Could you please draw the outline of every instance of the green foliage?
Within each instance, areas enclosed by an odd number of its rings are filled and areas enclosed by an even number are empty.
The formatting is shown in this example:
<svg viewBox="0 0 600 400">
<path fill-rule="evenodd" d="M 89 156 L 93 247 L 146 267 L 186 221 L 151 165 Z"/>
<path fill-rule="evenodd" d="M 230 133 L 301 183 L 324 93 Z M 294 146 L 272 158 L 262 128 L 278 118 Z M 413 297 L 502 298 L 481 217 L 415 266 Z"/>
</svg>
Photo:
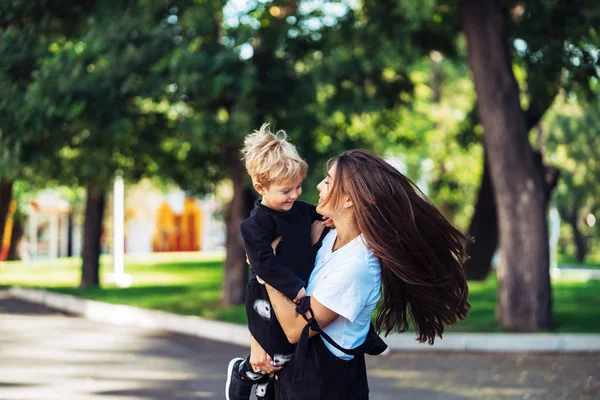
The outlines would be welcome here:
<svg viewBox="0 0 600 400">
<path fill-rule="evenodd" d="M 439 53 L 434 53 L 430 56 L 421 58 L 412 68 L 410 78 L 416 87 L 409 105 L 400 109 L 396 118 L 396 126 L 387 139 L 380 142 L 379 151 L 398 160 L 410 178 L 420 186 L 445 215 L 461 228 L 466 228 L 473 211 L 473 206 L 482 171 L 482 145 L 477 142 L 466 145 L 460 139 L 464 120 L 472 108 L 475 98 L 474 88 L 465 65 L 442 57 Z"/>
<path fill-rule="evenodd" d="M 30 104 L 26 94 L 44 60 L 51 55 L 53 46 L 81 33 L 80 29 L 83 19 L 94 6 L 95 1 L 66 1 L 62 2 L 46 1 L 37 4 L 13 0 L 7 0 L 0 5 L 0 176 L 33 180 L 38 177 L 41 181 L 51 176 L 45 173 L 44 164 L 56 161 L 57 152 L 64 143 L 57 141 L 48 128 L 43 126 L 38 129 L 33 129 L 27 122 L 38 120 L 38 110 Z"/>
<path fill-rule="evenodd" d="M 153 152 L 165 131 L 169 129 L 167 120 L 162 113 L 140 108 L 138 99 L 154 95 L 164 84 L 163 74 L 154 67 L 163 62 L 164 55 L 169 52 L 173 44 L 171 31 L 160 26 L 160 19 L 156 20 L 151 10 L 132 7 L 113 19 L 112 14 L 105 16 L 101 9 L 90 15 L 85 23 L 85 34 L 77 40 L 52 43 L 52 55 L 45 59 L 32 84 L 28 86 L 27 100 L 36 111 L 30 125 L 35 133 L 50 128 L 53 141 L 64 144 L 59 153 L 60 162 L 47 166 L 53 176 L 66 183 L 79 184 L 92 179 L 101 185 L 108 185 L 117 170 L 134 180 L 145 174 L 151 163 L 147 155 Z"/>
<path fill-rule="evenodd" d="M 527 95 L 530 113 L 539 117 L 552 103 L 552 99 L 558 94 L 561 87 L 569 91 L 576 91 L 589 99 L 593 97 L 591 89 L 592 78 L 599 78 L 597 50 L 600 43 L 596 26 L 600 26 L 600 14 L 597 2 L 586 0 L 579 0 L 568 2 L 557 2 L 550 0 L 537 1 L 514 2 L 511 9 L 511 23 L 509 28 L 511 48 L 515 62 L 525 67 L 527 78 L 523 88 Z"/>
<path fill-rule="evenodd" d="M 459 3 L 455 0 L 388 0 L 376 3 L 259 1 L 233 2 L 222 0 L 180 1 L 175 5 L 163 0 L 126 0 L 115 2 L 44 2 L 38 7 L 15 0 L 2 3 L 0 12 L 0 175 L 44 182 L 51 180 L 77 186 L 91 178 L 107 186 L 117 170 L 133 181 L 143 176 L 159 176 L 197 194 L 211 192 L 230 175 L 231 158 L 238 157 L 243 137 L 266 121 L 276 129 L 285 129 L 311 167 L 305 186 L 305 200 L 315 200 L 315 185 L 322 176 L 322 164 L 328 158 L 350 148 L 363 147 L 400 159 L 412 180 L 429 183 L 429 196 L 459 227 L 466 228 L 481 171 L 481 130 L 475 112 L 475 98 L 466 63 L 465 45 L 460 33 Z M 593 1 L 577 0 L 574 5 L 546 0 L 507 3 L 510 49 L 529 119 L 539 118 L 562 86 L 587 102 L 597 75 L 598 23 L 599 14 Z"/>
<path fill-rule="evenodd" d="M 548 142 L 547 147 L 551 162 L 559 168 L 561 172 L 559 183 L 553 198 L 555 204 L 564 220 L 575 219 L 579 228 L 590 248 L 597 247 L 600 243 L 600 232 L 597 222 L 591 226 L 588 222 L 588 215 L 595 215 L 592 220 L 600 219 L 600 204 L 597 197 L 600 184 L 600 124 L 600 97 L 596 96 L 595 100 L 588 104 L 581 104 L 575 96 L 568 98 L 561 96 L 554 105 L 544 122 L 548 130 Z M 567 248 L 569 253 L 574 254 L 572 243 L 563 241 L 563 249 Z M 572 232 L 564 232 L 567 239 L 572 238 Z"/>
<path fill-rule="evenodd" d="M 362 22 L 362 14 L 342 4 L 314 7 L 307 3 L 296 7 L 280 1 L 266 2 L 249 2 L 236 8 L 230 3 L 222 11 L 223 3 L 202 3 L 206 13 L 199 13 L 195 6 L 179 10 L 174 28 L 181 32 L 180 45 L 169 58 L 168 67 L 172 78 L 167 95 L 169 102 L 180 106 L 180 112 L 172 114 L 178 126 L 160 154 L 161 174 L 172 179 L 186 189 L 198 193 L 214 190 L 216 184 L 228 176 L 232 157 L 238 157 L 243 137 L 267 121 L 275 129 L 285 129 L 311 167 L 310 174 L 305 187 L 309 188 L 306 199 L 314 198 L 314 186 L 322 176 L 322 165 L 326 159 L 348 148 L 359 147 L 373 148 L 386 132 L 380 133 L 391 118 L 388 113 L 401 103 L 401 93 L 412 91 L 412 86 L 405 76 L 408 69 L 403 62 L 409 58 L 407 49 L 405 57 L 391 41 L 373 42 L 376 32 Z"/>
</svg>

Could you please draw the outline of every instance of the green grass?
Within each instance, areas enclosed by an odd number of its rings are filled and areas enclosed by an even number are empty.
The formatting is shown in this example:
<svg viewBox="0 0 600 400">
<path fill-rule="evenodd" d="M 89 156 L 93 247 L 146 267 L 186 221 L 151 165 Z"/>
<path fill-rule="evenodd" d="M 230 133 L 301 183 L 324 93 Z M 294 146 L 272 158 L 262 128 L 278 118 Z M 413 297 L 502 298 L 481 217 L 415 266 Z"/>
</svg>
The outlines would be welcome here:
<svg viewBox="0 0 600 400">
<path fill-rule="evenodd" d="M 196 315 L 206 318 L 245 324 L 246 318 L 243 306 L 224 308 L 219 305 L 222 285 L 222 257 L 188 253 L 174 254 L 151 255 L 151 257 L 126 257 L 126 272 L 133 275 L 134 281 L 132 287 L 124 289 L 113 287 L 103 282 L 103 289 L 81 289 L 77 287 L 80 279 L 80 259 L 63 259 L 55 261 L 28 263 L 0 263 L 0 288 L 15 285 L 30 287 L 40 287 L 85 298 L 117 304 L 124 304 L 188 315 Z M 583 282 L 560 280 L 553 282 L 554 322 L 556 332 L 600 333 L 600 281 Z M 496 295 L 496 277 L 492 276 L 484 282 L 469 282 L 471 311 L 467 319 L 458 324 L 449 331 L 456 332 L 502 332 L 502 328 L 495 323 Z M 102 257 L 102 269 L 107 273 L 111 269 L 109 257 Z"/>
<path fill-rule="evenodd" d="M 125 271 L 133 276 L 133 285 L 128 288 L 119 288 L 108 284 L 102 279 L 102 289 L 78 289 L 81 262 L 80 258 L 63 259 L 52 261 L 29 263 L 14 262 L 0 263 L 0 287 L 15 285 L 27 287 L 40 287 L 85 298 L 116 304 L 123 304 L 166 311 L 184 315 L 192 315 L 232 322 L 246 323 L 244 306 L 224 308 L 219 305 L 222 285 L 222 257 L 216 255 L 204 256 L 200 254 L 181 253 L 177 254 L 170 253 L 157 255 L 150 257 L 126 257 Z M 102 256 L 101 261 L 101 271 L 110 272 L 112 268 L 110 257 Z"/>
<path fill-rule="evenodd" d="M 600 269 L 600 253 L 596 254 L 588 254 L 585 258 L 583 263 L 579 262 L 574 255 L 564 254 L 559 254 L 557 257 L 557 262 L 559 265 L 564 265 L 569 267 L 582 268 L 587 268 Z"/>
<path fill-rule="evenodd" d="M 552 281 L 553 303 L 553 317 L 554 327 L 553 332 L 568 333 L 600 333 L 600 281 L 573 281 L 561 279 Z M 467 319 L 458 323 L 451 331 L 457 332 L 501 332 L 505 331 L 495 322 L 495 313 L 497 301 L 496 291 L 497 281 L 496 276 L 490 276 L 485 282 L 469 282 L 469 299 L 471 306 L 471 310 Z"/>
</svg>

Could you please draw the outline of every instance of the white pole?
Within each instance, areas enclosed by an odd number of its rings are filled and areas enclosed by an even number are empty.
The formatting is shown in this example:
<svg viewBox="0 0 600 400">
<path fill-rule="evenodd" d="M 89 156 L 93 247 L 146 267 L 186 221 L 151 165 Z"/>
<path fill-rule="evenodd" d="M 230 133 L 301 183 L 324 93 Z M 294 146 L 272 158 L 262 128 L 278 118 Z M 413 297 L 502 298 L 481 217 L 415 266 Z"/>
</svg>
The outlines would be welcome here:
<svg viewBox="0 0 600 400">
<path fill-rule="evenodd" d="M 37 237 L 38 229 L 37 212 L 32 208 L 29 218 L 29 226 L 30 234 L 29 232 L 31 259 L 37 259 Z"/>
<path fill-rule="evenodd" d="M 550 258 L 550 266 L 551 276 L 557 280 L 560 276 L 561 272 L 557 264 L 557 245 L 559 240 L 560 234 L 560 224 L 561 220 L 557 208 L 554 207 L 549 210 L 549 236 Z"/>
<path fill-rule="evenodd" d="M 59 256 L 59 214 L 51 214 L 50 217 L 50 230 L 49 235 L 50 257 L 52 259 L 57 259 Z"/>
<path fill-rule="evenodd" d="M 68 214 L 64 214 L 60 216 L 60 254 L 58 254 L 62 257 L 66 257 L 68 254 L 68 241 L 69 237 L 68 226 L 68 218 L 69 220 Z"/>
<path fill-rule="evenodd" d="M 114 184 L 114 203 L 113 210 L 114 208 L 113 225 L 113 260 L 114 268 L 113 273 L 117 276 L 121 276 L 124 272 L 124 183 L 121 176 L 116 176 Z"/>
<path fill-rule="evenodd" d="M 113 199 L 113 273 L 106 275 L 106 282 L 113 283 L 120 287 L 127 287 L 131 285 L 132 281 L 132 276 L 124 273 L 124 183 L 121 176 L 116 176 L 114 184 Z"/>
</svg>

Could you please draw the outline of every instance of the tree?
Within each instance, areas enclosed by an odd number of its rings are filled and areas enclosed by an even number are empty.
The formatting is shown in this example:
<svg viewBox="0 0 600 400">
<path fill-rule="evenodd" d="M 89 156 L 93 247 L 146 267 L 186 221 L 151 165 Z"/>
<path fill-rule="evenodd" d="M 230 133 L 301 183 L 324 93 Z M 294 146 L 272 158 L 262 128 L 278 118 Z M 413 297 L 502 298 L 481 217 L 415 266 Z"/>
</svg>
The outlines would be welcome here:
<svg viewBox="0 0 600 400">
<path fill-rule="evenodd" d="M 549 270 L 549 253 L 543 182 L 536 168 L 527 135 L 527 123 L 520 105 L 519 89 L 512 70 L 506 37 L 506 11 L 494 1 L 479 2 L 466 0 L 462 2 L 463 29 L 467 38 L 469 61 L 478 95 L 478 113 L 484 127 L 484 140 L 498 211 L 502 257 L 498 272 L 499 294 L 497 317 L 502 326 L 512 330 L 527 331 L 552 328 Z"/>
<path fill-rule="evenodd" d="M 56 141 L 51 141 L 47 130 L 33 132 L 25 122 L 34 119 L 36 111 L 30 107 L 25 95 L 27 88 L 32 82 L 35 74 L 45 56 L 49 54 L 49 45 L 54 40 L 67 37 L 77 33 L 82 18 L 94 2 L 86 1 L 46 2 L 45 7 L 29 3 L 25 4 L 19 1 L 5 1 L 0 6 L 0 238 L 3 236 L 8 208 L 12 200 L 15 179 L 31 179 L 35 177 L 43 179 L 43 170 L 39 169 L 40 160 L 52 158 L 61 144 Z M 23 174 L 32 169 L 37 170 L 37 174 Z"/>
<path fill-rule="evenodd" d="M 574 91 L 589 95 L 589 83 L 591 78 L 597 75 L 593 53 L 598 39 L 591 27 L 599 25 L 597 5 L 590 1 L 563 2 L 545 1 L 514 1 L 502 2 L 505 18 L 509 60 L 516 69 L 520 96 L 526 116 L 527 133 L 536 126 L 557 95 L 561 87 Z M 380 31 L 380 36 L 394 39 L 398 41 L 411 40 L 425 55 L 434 50 L 441 53 L 446 60 L 465 61 L 462 50 L 461 3 L 455 0 L 419 1 L 409 0 L 389 0 L 382 3 L 365 2 L 363 6 L 369 22 Z M 497 246 L 498 237 L 496 207 L 486 156 L 480 168 L 483 172 L 478 197 L 468 233 L 476 239 L 468 249 L 472 259 L 466 264 L 469 279 L 484 279 L 490 270 L 491 260 Z M 483 132 L 475 103 L 464 122 L 461 142 L 468 146 L 481 141 Z M 533 155 L 541 174 L 548 177 L 544 191 L 549 195 L 557 180 L 556 169 L 545 165 L 539 156 Z"/>
<path fill-rule="evenodd" d="M 169 130 L 169 122 L 163 113 L 144 107 L 144 99 L 164 90 L 165 54 L 169 54 L 174 45 L 172 32 L 160 23 L 169 16 L 160 4 L 158 10 L 143 2 L 130 2 L 124 9 L 119 6 L 104 4 L 94 9 L 86 19 L 85 33 L 74 41 L 68 40 L 52 43 L 53 54 L 45 59 L 33 83 L 28 86 L 27 99 L 36 112 L 37 119 L 31 124 L 36 132 L 50 128 L 58 143 L 63 143 L 58 162 L 44 165 L 62 183 L 87 187 L 81 287 L 99 286 L 99 263 L 101 230 L 107 189 L 116 173 L 120 172 L 127 178 L 138 179 L 156 166 L 150 156 L 160 144 L 163 134 Z"/>
<path fill-rule="evenodd" d="M 516 71 L 525 115 L 527 133 L 536 127 L 555 99 L 561 88 L 573 92 L 578 92 L 582 101 L 590 98 L 590 81 L 597 73 L 594 68 L 594 59 L 591 53 L 594 47 L 594 35 L 590 28 L 598 23 L 597 6 L 588 1 L 579 1 L 575 3 L 555 2 L 522 2 L 508 3 L 505 8 L 506 33 L 510 51 L 510 58 Z M 468 250 L 472 258 L 467 264 L 468 279 L 484 279 L 491 268 L 491 259 L 498 246 L 497 210 L 490 178 L 489 162 L 486 157 L 479 194 L 469 232 L 476 240 Z M 555 167 L 544 164 L 541 148 L 533 148 L 535 162 L 540 174 L 544 177 L 544 188 L 547 204 L 551 193 L 558 181 L 558 171 Z M 478 123 L 477 113 L 473 112 L 465 125 L 467 131 L 471 131 Z"/>
<path fill-rule="evenodd" d="M 589 244 L 594 231 L 593 219 L 588 222 L 589 215 L 597 214 L 600 207 L 597 198 L 597 191 L 600 184 L 600 166 L 597 161 L 600 155 L 600 111 L 600 98 L 596 95 L 595 100 L 589 104 L 580 104 L 574 100 L 561 95 L 544 122 L 548 130 L 548 151 L 552 156 L 552 160 L 561 170 L 561 179 L 554 200 L 562 220 L 570 226 L 575 247 L 575 254 L 578 261 L 583 262 L 590 247 Z"/>
<path fill-rule="evenodd" d="M 274 129 L 285 129 L 310 164 L 316 166 L 340 147 L 361 141 L 344 131 L 350 121 L 345 115 L 366 111 L 368 102 L 374 110 L 385 96 L 375 95 L 379 89 L 405 83 L 399 77 L 388 82 L 381 82 L 381 66 L 358 51 L 372 51 L 366 41 L 359 41 L 355 55 L 349 43 L 341 49 L 332 46 L 341 44 L 343 36 L 338 30 L 343 26 L 351 33 L 350 27 L 359 21 L 348 8 L 340 4 L 343 10 L 329 11 L 319 8 L 298 8 L 297 2 L 276 1 L 268 3 L 250 3 L 237 7 L 229 3 L 223 10 L 225 3 L 202 2 L 193 7 L 179 9 L 173 15 L 175 27 L 181 34 L 182 46 L 169 58 L 172 73 L 171 102 L 181 102 L 184 107 L 179 115 L 179 127 L 171 139 L 179 150 L 179 163 L 159 162 L 165 166 L 163 173 L 173 178 L 180 186 L 197 193 L 210 191 L 218 181 L 229 179 L 233 186 L 233 198 L 227 209 L 227 251 L 222 304 L 241 304 L 244 300 L 247 267 L 238 224 L 248 216 L 252 203 L 252 190 L 240 159 L 240 151 L 244 136 L 268 121 Z M 387 91 L 397 100 L 398 91 Z M 311 169 L 313 173 L 321 174 L 319 167 Z M 355 68 L 342 69 L 344 64 Z M 332 141 L 330 135 L 339 140 Z"/>
<path fill-rule="evenodd" d="M 547 172 L 541 158 L 533 154 L 528 137 L 529 130 L 537 124 L 562 86 L 585 93 L 591 78 L 597 75 L 593 53 L 597 39 L 591 26 L 597 26 L 597 6 L 587 1 L 572 3 L 545 1 L 527 2 L 457 1 L 418 2 L 406 0 L 364 5 L 374 26 L 380 27 L 382 35 L 393 36 L 403 33 L 396 26 L 409 26 L 408 37 L 416 37 L 423 51 L 437 50 L 447 57 L 460 57 L 457 35 L 464 33 L 467 39 L 469 64 L 473 73 L 478 97 L 476 111 L 471 112 L 465 124 L 474 135 L 466 141 L 477 140 L 479 120 L 483 126 L 486 161 L 483 176 L 484 188 L 494 189 L 492 194 L 480 189 L 480 199 L 494 200 L 495 204 L 478 206 L 473 220 L 480 229 L 475 236 L 476 242 L 487 246 L 479 260 L 484 263 L 484 277 L 487 273 L 490 259 L 496 247 L 494 223 L 497 215 L 487 213 L 498 209 L 504 268 L 500 274 L 500 304 L 497 318 L 509 330 L 532 330 L 550 327 L 550 292 L 545 218 L 546 197 L 553 182 L 546 186 L 541 177 Z M 525 208 L 515 208 L 519 203 L 521 190 L 528 194 L 527 206 L 532 212 L 522 219 L 514 220 Z M 513 170 L 518 177 L 509 182 L 504 178 Z M 520 246 L 531 243 L 531 251 L 522 257 L 526 251 Z M 513 72 L 513 61 L 520 75 L 517 81 Z M 528 237 L 531 242 L 513 240 Z M 506 304 L 511 298 L 514 304 Z"/>
</svg>

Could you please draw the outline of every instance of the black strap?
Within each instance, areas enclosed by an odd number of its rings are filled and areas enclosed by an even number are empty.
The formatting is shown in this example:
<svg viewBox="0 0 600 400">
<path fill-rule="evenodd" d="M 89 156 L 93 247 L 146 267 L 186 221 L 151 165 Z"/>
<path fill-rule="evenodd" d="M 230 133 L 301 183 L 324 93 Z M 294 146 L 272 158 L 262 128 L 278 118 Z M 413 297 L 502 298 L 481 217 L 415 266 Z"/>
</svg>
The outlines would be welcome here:
<svg viewBox="0 0 600 400">
<path fill-rule="evenodd" d="M 305 296 L 299 303 L 296 308 L 296 312 L 302 315 L 307 322 L 307 324 L 303 329 L 296 349 L 294 369 L 294 380 L 298 381 L 302 379 L 303 372 L 306 360 L 308 349 L 309 331 L 312 330 L 319 333 L 325 340 L 337 349 L 349 355 L 355 356 L 362 354 L 379 355 L 388 347 L 377 333 L 372 323 L 370 324 L 370 328 L 364 343 L 353 349 L 346 349 L 342 347 L 321 329 L 314 317 L 314 314 L 310 306 L 310 296 Z M 311 316 L 307 316 L 308 312 Z"/>
</svg>

